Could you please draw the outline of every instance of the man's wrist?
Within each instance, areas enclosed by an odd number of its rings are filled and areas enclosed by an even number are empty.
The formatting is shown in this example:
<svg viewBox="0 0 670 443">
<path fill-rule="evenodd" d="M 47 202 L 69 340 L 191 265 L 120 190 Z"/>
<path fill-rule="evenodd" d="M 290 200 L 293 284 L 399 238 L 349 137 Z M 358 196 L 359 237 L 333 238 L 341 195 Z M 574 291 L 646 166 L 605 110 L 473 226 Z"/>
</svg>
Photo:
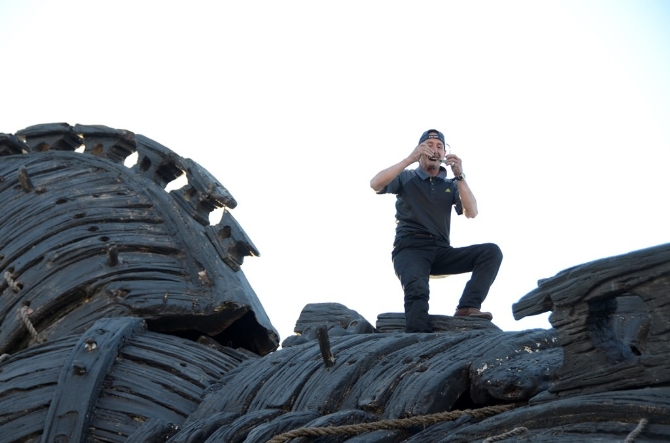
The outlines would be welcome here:
<svg viewBox="0 0 670 443">
<path fill-rule="evenodd" d="M 455 177 L 455 180 L 458 181 L 464 181 L 466 177 L 464 173 L 462 172 L 461 174 Z"/>
</svg>

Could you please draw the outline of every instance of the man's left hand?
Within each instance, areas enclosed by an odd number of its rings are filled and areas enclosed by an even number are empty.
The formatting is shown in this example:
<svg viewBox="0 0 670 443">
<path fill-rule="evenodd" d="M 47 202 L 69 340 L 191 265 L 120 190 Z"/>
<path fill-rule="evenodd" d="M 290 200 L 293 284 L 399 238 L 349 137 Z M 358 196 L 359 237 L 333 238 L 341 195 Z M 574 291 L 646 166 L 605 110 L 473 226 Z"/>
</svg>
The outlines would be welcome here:
<svg viewBox="0 0 670 443">
<path fill-rule="evenodd" d="M 462 160 L 454 154 L 448 154 L 446 157 L 446 164 L 451 166 L 452 171 L 456 177 L 463 173 L 462 164 Z"/>
</svg>

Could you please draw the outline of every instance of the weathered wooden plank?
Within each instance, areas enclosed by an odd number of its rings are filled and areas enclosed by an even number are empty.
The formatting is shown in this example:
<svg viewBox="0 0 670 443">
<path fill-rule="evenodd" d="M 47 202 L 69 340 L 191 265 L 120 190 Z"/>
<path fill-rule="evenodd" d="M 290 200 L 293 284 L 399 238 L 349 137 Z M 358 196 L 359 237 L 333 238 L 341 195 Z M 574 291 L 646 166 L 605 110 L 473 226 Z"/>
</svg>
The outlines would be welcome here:
<svg viewBox="0 0 670 443">
<path fill-rule="evenodd" d="M 125 442 L 127 438 L 145 425 L 148 420 L 156 418 L 168 421 L 163 415 L 164 410 L 154 411 L 153 414 L 143 416 L 139 415 L 131 414 L 124 410 L 119 410 L 118 403 L 110 403 L 118 407 L 110 407 L 110 404 L 101 402 L 105 394 L 101 394 L 95 409 L 91 425 L 89 427 L 87 435 L 87 440 L 97 442 Z M 135 399 L 131 398 L 126 401 L 132 407 L 131 402 Z"/>
<path fill-rule="evenodd" d="M 309 378 L 295 399 L 293 410 L 316 410 L 324 414 L 337 411 L 341 402 L 345 399 L 350 387 L 356 382 L 369 367 L 374 358 L 360 358 L 364 355 L 382 355 L 386 350 L 385 345 L 369 340 L 375 334 L 359 334 L 349 336 L 333 337 L 331 344 L 332 352 L 335 357 L 336 362 L 334 366 L 326 368 L 322 365 Z M 323 387 L 327 387 L 327 392 L 323 391 Z M 318 349 L 318 343 L 314 346 Z"/>
<path fill-rule="evenodd" d="M 246 414 L 236 419 L 228 425 L 220 428 L 211 434 L 203 443 L 218 443 L 222 442 L 239 443 L 244 441 L 249 432 L 261 424 L 269 421 L 283 414 L 281 410 L 258 410 Z"/>
<path fill-rule="evenodd" d="M 606 392 L 550 401 L 519 408 L 494 416 L 474 424 L 452 431 L 449 436 L 441 441 L 452 443 L 468 443 L 485 439 L 519 427 L 527 427 L 530 431 L 528 437 L 530 441 L 542 443 L 553 443 L 558 434 L 561 426 L 569 426 L 579 423 L 584 424 L 585 433 L 581 436 L 576 433 L 569 434 L 577 442 L 588 442 L 597 441 L 602 431 L 590 424 L 595 423 L 607 424 L 608 432 L 612 432 L 615 437 L 614 441 L 623 441 L 642 418 L 655 425 L 670 425 L 670 387 L 626 391 Z M 620 427 L 620 423 L 628 423 L 626 427 Z M 639 441 L 664 441 L 651 439 Z M 551 430 L 549 433 L 537 431 Z"/>
<path fill-rule="evenodd" d="M 427 353 L 414 344 L 415 349 L 411 351 L 416 355 L 421 356 L 417 365 L 403 375 L 389 398 L 383 418 L 399 418 L 405 416 L 424 415 L 452 409 L 470 387 L 469 370 L 470 362 L 483 354 L 483 349 L 488 347 L 485 343 L 495 343 L 500 337 L 500 333 L 493 331 L 478 330 L 460 334 L 457 340 L 436 339 L 436 346 Z"/>
<path fill-rule="evenodd" d="M 212 415 L 201 420 L 191 422 L 190 424 L 187 424 L 166 442 L 169 443 L 200 443 L 206 440 L 216 431 L 220 428 L 227 426 L 241 416 L 237 413 L 221 412 Z"/>
<path fill-rule="evenodd" d="M 203 388 L 210 385 L 214 380 L 207 384 L 204 378 L 195 383 L 191 380 L 183 378 L 183 373 L 176 373 L 169 370 L 129 361 L 122 360 L 115 362 L 114 373 L 123 377 L 115 376 L 110 382 L 110 395 L 117 395 L 122 397 L 126 395 L 142 395 L 154 399 L 156 403 L 164 405 L 175 411 L 182 412 L 184 406 L 187 411 L 186 416 L 192 412 L 193 405 L 198 405 Z M 188 365 L 182 360 L 177 360 L 175 366 Z"/>
<path fill-rule="evenodd" d="M 164 389 L 160 391 L 155 391 L 151 385 L 142 391 L 125 392 L 122 386 L 117 389 L 111 387 L 104 390 L 97 399 L 95 419 L 91 422 L 91 428 L 100 429 L 112 429 L 126 436 L 130 434 L 143 422 L 151 418 L 160 418 L 175 424 L 181 424 L 189 414 L 194 411 L 197 403 L 193 398 L 181 398 L 171 393 L 170 389 Z"/>
<path fill-rule="evenodd" d="M 209 385 L 221 375 L 237 367 L 242 362 L 258 356 L 254 354 L 244 354 L 233 349 L 220 346 L 216 348 L 217 353 L 212 353 L 206 348 L 201 345 L 188 341 L 175 342 L 171 337 L 160 334 L 147 334 L 136 338 L 133 342 L 122 349 L 120 355 L 124 358 L 149 365 L 179 374 L 183 378 L 194 384 Z M 181 362 L 185 354 L 189 356 L 190 361 L 198 361 L 198 366 Z M 174 363 L 180 361 L 179 365 Z"/>
<path fill-rule="evenodd" d="M 306 426 L 322 416 L 314 411 L 291 411 L 281 415 L 269 422 L 260 424 L 251 430 L 244 441 L 249 443 L 260 442 L 267 443 L 273 436 L 281 434 L 288 431 Z"/>
<path fill-rule="evenodd" d="M 0 436 L 7 441 L 18 441 L 22 442 L 39 441 L 47 414 L 52 394 L 56 384 L 62 365 L 70 351 L 76 342 L 78 338 L 64 339 L 62 343 L 50 343 L 35 347 L 25 352 L 30 358 L 24 360 L 20 354 L 11 356 L 0 364 Z"/>
<path fill-rule="evenodd" d="M 409 431 L 413 431 L 412 436 L 403 441 L 403 443 L 412 443 L 441 442 L 445 439 L 456 429 L 460 429 L 468 425 L 472 422 L 472 417 L 468 415 L 463 415 L 452 421 L 446 421 L 420 429 L 413 428 Z"/>
<path fill-rule="evenodd" d="M 242 413 L 247 411 L 251 403 L 265 386 L 275 386 L 272 381 L 276 373 L 282 371 L 286 361 L 297 357 L 299 351 L 294 351 L 286 355 L 286 353 L 274 353 L 267 356 L 267 365 L 265 358 L 260 366 L 257 361 L 250 361 L 244 362 L 220 379 L 218 383 L 212 387 L 212 391 L 203 400 L 194 413 L 189 416 L 187 424 L 200 420 L 219 412 L 233 412 Z M 291 393 L 296 389 L 289 385 L 281 388 L 281 392 Z M 282 403 L 286 400 L 270 399 L 268 403 Z M 301 374 L 293 371 L 294 377 L 300 379 L 302 378 Z M 280 395 L 282 394 L 271 388 L 265 388 Z M 287 381 L 286 377 L 278 376 L 283 381 Z M 318 350 L 313 350 L 314 356 L 318 355 Z M 302 384 L 297 382 L 298 387 Z M 264 394 L 261 398 L 265 398 Z"/>
<path fill-rule="evenodd" d="M 346 409 L 329 414 L 318 418 L 307 423 L 304 427 L 315 427 L 338 426 L 342 426 L 373 422 L 379 419 L 376 415 L 363 411 Z M 352 435 L 344 434 L 339 435 L 316 437 L 303 437 L 292 439 L 291 443 L 333 443 L 344 442 Z"/>
<path fill-rule="evenodd" d="M 400 379 L 420 365 L 425 357 L 444 350 L 443 338 L 439 340 L 436 334 L 414 334 L 394 333 L 387 336 L 385 347 L 379 355 L 376 364 L 368 369 L 350 389 L 349 395 L 343 400 L 341 408 L 348 409 L 358 408 L 376 414 L 382 414 L 387 408 L 388 402 Z M 416 357 L 415 350 L 421 348 L 421 358 Z M 380 341 L 384 334 L 374 338 Z"/>
<path fill-rule="evenodd" d="M 348 443 L 398 443 L 408 441 L 412 434 L 411 432 L 403 429 L 398 430 L 381 430 L 360 434 L 344 440 Z M 430 440 L 423 440 L 423 442 L 432 441 Z M 444 435 L 442 432 L 440 435 Z"/>
<path fill-rule="evenodd" d="M 58 384 L 52 397 L 41 440 L 46 443 L 65 439 L 70 442 L 83 442 L 91 419 L 91 414 L 102 386 L 103 380 L 112 365 L 120 347 L 143 327 L 143 322 L 137 318 L 118 318 L 98 321 L 94 331 L 89 331 L 79 340 L 64 365 L 59 377 Z"/>
<path fill-rule="evenodd" d="M 7 424 L 17 420 L 24 415 L 37 411 L 44 410 L 45 417 L 51 400 L 50 396 L 56 384 L 47 384 L 43 386 L 37 386 L 33 385 L 31 388 L 23 390 L 8 390 L 1 394 L 0 409 L 0 431 L 2 431 Z M 17 410 L 16 405 L 21 404 L 22 410 Z"/>
<path fill-rule="evenodd" d="M 250 362 L 245 362 L 221 380 L 219 389 L 206 397 L 193 415 L 189 417 L 189 421 L 201 419 L 213 413 L 223 411 L 242 411 L 272 408 L 281 408 L 285 410 L 292 408 L 307 409 L 293 403 L 307 389 L 303 386 L 308 383 L 321 366 L 320 352 L 314 341 L 313 345 L 287 348 L 285 352 L 271 354 L 263 359 L 264 364 L 260 365 Z M 365 336 L 360 335 L 344 337 L 333 346 L 333 353 L 344 352 L 349 347 L 354 347 L 357 342 L 366 340 Z M 318 392 L 314 392 L 320 402 L 324 400 L 323 393 L 320 397 Z M 296 365 L 301 365 L 305 368 L 299 372 L 295 370 Z"/>
<path fill-rule="evenodd" d="M 433 332 L 445 332 L 468 331 L 477 329 L 494 330 L 501 331 L 501 329 L 492 322 L 484 319 L 469 317 L 457 317 L 442 315 L 429 315 Z M 378 315 L 376 326 L 376 330 L 383 333 L 400 332 L 404 331 L 406 322 L 404 313 L 383 313 Z"/>
<path fill-rule="evenodd" d="M 552 306 L 572 304 L 578 300 L 602 297 L 606 293 L 615 292 L 622 293 L 645 282 L 670 273 L 670 244 L 664 244 L 620 255 L 597 260 L 561 271 L 556 276 L 538 281 L 538 288 L 525 295 L 521 300 L 513 305 L 513 312 L 517 320 L 529 315 L 536 315 L 551 310 Z"/>
<path fill-rule="evenodd" d="M 272 355 L 272 363 L 277 368 L 263 383 L 256 392 L 249 404 L 249 409 L 253 410 L 260 409 L 275 409 L 290 410 L 296 398 L 312 375 L 324 365 L 318 357 L 319 353 L 318 347 L 310 346 L 308 347 L 298 347 L 295 351 Z"/>
<path fill-rule="evenodd" d="M 29 352 L 22 353 L 11 356 L 0 364 L 0 396 L 8 392 L 15 390 L 25 390 L 29 387 L 39 385 L 44 383 L 45 379 L 51 379 L 50 375 L 53 370 L 55 374 L 60 374 L 60 368 L 65 360 L 67 355 L 78 340 L 78 337 L 69 337 L 57 342 L 49 343 L 31 348 Z M 58 379 L 54 376 L 53 380 L 54 382 Z M 35 383 L 38 379 L 42 383 Z"/>
<path fill-rule="evenodd" d="M 48 407 L 26 411 L 21 414 L 13 417 L 5 423 L 0 426 L 0 435 L 5 442 L 9 443 L 19 442 L 22 443 L 26 442 L 35 443 L 39 442 L 40 438 L 48 411 Z"/>
<path fill-rule="evenodd" d="M 128 437 L 124 443 L 163 443 L 169 438 L 177 432 L 176 426 L 162 419 L 152 419 L 145 423 Z"/>
</svg>

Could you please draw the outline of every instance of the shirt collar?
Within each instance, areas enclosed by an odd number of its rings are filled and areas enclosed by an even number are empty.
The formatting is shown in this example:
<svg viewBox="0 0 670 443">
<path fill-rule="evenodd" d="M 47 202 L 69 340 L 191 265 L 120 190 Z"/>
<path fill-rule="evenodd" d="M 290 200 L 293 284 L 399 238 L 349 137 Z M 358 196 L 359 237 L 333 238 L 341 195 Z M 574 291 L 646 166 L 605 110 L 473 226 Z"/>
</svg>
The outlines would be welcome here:
<svg viewBox="0 0 670 443">
<path fill-rule="evenodd" d="M 424 180 L 429 179 L 431 176 L 420 166 L 416 167 L 416 172 L 419 177 Z M 437 176 L 436 177 L 441 179 L 445 181 L 447 180 L 447 172 L 445 168 L 441 166 L 440 165 L 440 170 Z"/>
</svg>

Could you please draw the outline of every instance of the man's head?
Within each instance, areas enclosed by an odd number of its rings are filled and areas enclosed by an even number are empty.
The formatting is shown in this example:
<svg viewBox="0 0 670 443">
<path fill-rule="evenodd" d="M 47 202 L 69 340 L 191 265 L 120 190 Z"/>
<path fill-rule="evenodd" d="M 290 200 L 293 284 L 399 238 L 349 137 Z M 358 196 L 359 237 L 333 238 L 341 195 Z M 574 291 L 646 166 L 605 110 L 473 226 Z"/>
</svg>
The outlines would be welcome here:
<svg viewBox="0 0 670 443">
<path fill-rule="evenodd" d="M 420 144 L 430 139 L 436 139 L 442 142 L 442 146 L 444 147 L 445 141 L 444 136 L 441 132 L 434 129 L 429 129 L 423 133 L 419 141 L 419 145 Z"/>
<path fill-rule="evenodd" d="M 419 161 L 420 166 L 432 175 L 436 175 L 439 170 L 441 162 L 445 155 L 445 141 L 444 136 L 441 132 L 434 129 L 430 129 L 423 133 L 419 141 L 419 146 L 423 143 L 427 144 L 433 152 L 433 156 L 422 155 Z"/>
</svg>

